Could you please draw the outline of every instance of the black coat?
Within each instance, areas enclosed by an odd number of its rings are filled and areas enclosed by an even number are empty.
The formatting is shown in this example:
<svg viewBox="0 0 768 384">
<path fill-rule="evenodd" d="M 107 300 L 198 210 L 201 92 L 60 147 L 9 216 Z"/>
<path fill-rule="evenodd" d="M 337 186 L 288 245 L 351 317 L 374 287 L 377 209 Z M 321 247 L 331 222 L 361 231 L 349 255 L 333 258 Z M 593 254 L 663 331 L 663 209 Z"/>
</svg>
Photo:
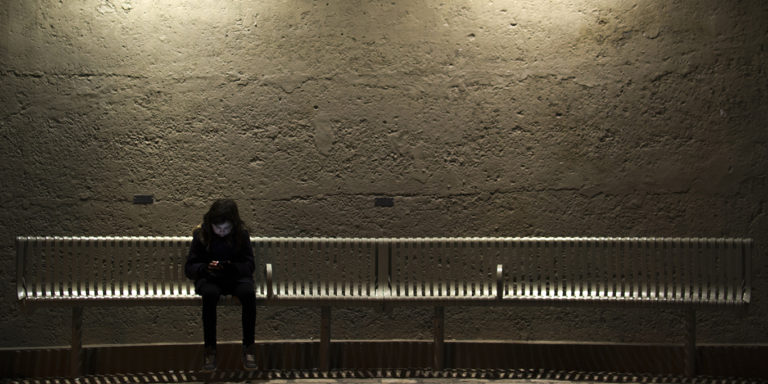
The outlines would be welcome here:
<svg viewBox="0 0 768 384">
<path fill-rule="evenodd" d="M 254 256 L 248 232 L 244 231 L 239 234 L 232 234 L 223 238 L 214 235 L 209 244 L 204 244 L 200 238 L 201 229 L 194 230 L 193 239 L 185 266 L 185 275 L 190 279 L 194 280 L 197 287 L 202 280 L 217 282 L 253 282 L 253 275 L 255 268 Z M 208 264 L 214 260 L 219 261 L 224 268 L 212 271 L 208 269 Z M 242 246 L 238 249 L 232 236 L 242 236 L 241 241 Z"/>
</svg>

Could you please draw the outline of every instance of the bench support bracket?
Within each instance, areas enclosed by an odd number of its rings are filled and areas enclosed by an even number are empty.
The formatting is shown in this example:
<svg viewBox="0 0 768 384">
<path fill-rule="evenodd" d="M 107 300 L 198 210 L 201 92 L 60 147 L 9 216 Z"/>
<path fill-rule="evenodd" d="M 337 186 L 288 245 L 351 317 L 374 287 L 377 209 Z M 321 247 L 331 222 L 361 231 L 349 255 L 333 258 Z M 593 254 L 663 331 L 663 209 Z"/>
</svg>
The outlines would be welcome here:
<svg viewBox="0 0 768 384">
<path fill-rule="evenodd" d="M 433 346 L 433 369 L 436 371 L 440 371 L 444 369 L 445 354 L 444 345 L 444 334 L 445 324 L 444 307 L 440 306 L 435 307 L 433 322 L 434 341 Z"/>
<path fill-rule="evenodd" d="M 70 356 L 70 375 L 73 377 L 79 377 L 82 373 L 82 334 L 83 312 L 83 307 L 79 306 L 74 306 L 72 312 L 72 336 Z"/>
<path fill-rule="evenodd" d="M 323 306 L 321 309 L 321 325 L 320 336 L 319 359 L 319 366 L 320 370 L 326 372 L 330 370 L 331 336 L 331 306 Z"/>
<path fill-rule="evenodd" d="M 684 347 L 685 371 L 686 376 L 691 377 L 696 377 L 696 311 L 692 308 L 687 308 L 685 314 L 685 345 Z"/>
</svg>

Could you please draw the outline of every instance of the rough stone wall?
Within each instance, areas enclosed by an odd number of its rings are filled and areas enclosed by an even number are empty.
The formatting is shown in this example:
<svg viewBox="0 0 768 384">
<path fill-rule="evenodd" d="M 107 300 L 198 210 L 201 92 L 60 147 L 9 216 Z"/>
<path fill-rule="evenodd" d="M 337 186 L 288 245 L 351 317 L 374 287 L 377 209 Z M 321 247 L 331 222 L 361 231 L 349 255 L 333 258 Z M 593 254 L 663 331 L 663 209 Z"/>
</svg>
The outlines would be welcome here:
<svg viewBox="0 0 768 384">
<path fill-rule="evenodd" d="M 699 339 L 704 342 L 768 342 L 766 264 L 768 137 L 768 81 L 767 70 L 768 3 L 762 0 L 724 1 L 507 0 L 469 1 L 133 1 L 127 0 L 37 1 L 6 0 L 0 8 L 0 274 L 5 282 L 0 297 L 0 348 L 68 344 L 69 311 L 49 308 L 25 314 L 16 307 L 13 238 L 18 235 L 187 235 L 214 198 L 235 197 L 253 233 L 270 236 L 662 236 L 727 236 L 756 238 L 754 302 L 746 312 L 701 311 Z M 542 308 L 447 308 L 446 337 L 460 339 L 659 341 L 681 340 L 680 314 L 672 311 Z M 202 335 L 197 308 L 86 309 L 85 343 L 200 342 Z M 334 310 L 334 337 L 357 339 L 429 338 L 431 310 L 396 308 L 391 314 L 364 309 Z M 309 338 L 318 335 L 319 311 L 299 308 L 267 308 L 259 311 L 257 333 L 263 339 Z M 220 338 L 239 339 L 238 308 L 225 308 Z M 155 194 L 153 205 L 132 205 L 133 194 Z M 393 208 L 374 208 L 376 196 L 394 197 Z"/>
</svg>

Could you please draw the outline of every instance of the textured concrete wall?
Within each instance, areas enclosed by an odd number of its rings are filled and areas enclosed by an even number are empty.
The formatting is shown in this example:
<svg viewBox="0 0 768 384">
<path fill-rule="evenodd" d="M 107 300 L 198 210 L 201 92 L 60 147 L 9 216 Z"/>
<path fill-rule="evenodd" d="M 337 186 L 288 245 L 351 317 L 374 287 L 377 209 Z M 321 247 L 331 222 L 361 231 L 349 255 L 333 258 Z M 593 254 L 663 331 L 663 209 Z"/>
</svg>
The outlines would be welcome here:
<svg viewBox="0 0 768 384">
<path fill-rule="evenodd" d="M 534 235 L 737 236 L 757 239 L 754 304 L 745 312 L 699 314 L 701 342 L 768 342 L 766 263 L 768 142 L 767 1 L 500 0 L 494 1 L 136 1 L 124 0 L 38 1 L 5 0 L 0 8 L 0 181 L 0 274 L 5 282 L 0 297 L 0 347 L 67 344 L 69 313 L 63 309 L 41 309 L 28 315 L 15 308 L 13 236 L 21 235 L 188 235 L 214 197 L 235 197 L 254 234 L 314 236 L 521 236 Z M 674 311 L 538 308 L 512 309 L 448 308 L 447 338 L 642 341 L 681 340 L 682 328 Z M 199 342 L 203 337 L 196 308 L 87 309 L 85 343 Z M 355 309 L 334 311 L 334 335 L 343 338 L 429 338 L 430 309 L 396 309 L 391 314 Z M 319 314 L 315 309 L 271 308 L 259 311 L 258 335 L 264 338 L 307 338 L 318 335 Z M 238 340 L 237 308 L 224 309 L 222 338 Z M 132 205 L 133 194 L 155 194 L 155 205 Z M 375 196 L 394 196 L 394 208 L 373 208 Z"/>
</svg>

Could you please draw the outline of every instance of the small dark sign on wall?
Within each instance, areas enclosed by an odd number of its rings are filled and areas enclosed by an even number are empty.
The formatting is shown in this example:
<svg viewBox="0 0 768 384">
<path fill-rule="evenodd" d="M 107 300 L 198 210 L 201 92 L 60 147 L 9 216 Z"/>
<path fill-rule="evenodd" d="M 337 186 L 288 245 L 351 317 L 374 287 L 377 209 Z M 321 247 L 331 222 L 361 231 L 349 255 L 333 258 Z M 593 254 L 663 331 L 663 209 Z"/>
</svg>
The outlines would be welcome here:
<svg viewBox="0 0 768 384">
<path fill-rule="evenodd" d="M 374 206 L 377 207 L 393 207 L 394 205 L 394 198 L 388 197 L 376 197 L 374 201 Z"/>
<path fill-rule="evenodd" d="M 133 204 L 153 204 L 154 200 L 154 196 L 152 195 L 134 195 L 133 198 Z"/>
</svg>

